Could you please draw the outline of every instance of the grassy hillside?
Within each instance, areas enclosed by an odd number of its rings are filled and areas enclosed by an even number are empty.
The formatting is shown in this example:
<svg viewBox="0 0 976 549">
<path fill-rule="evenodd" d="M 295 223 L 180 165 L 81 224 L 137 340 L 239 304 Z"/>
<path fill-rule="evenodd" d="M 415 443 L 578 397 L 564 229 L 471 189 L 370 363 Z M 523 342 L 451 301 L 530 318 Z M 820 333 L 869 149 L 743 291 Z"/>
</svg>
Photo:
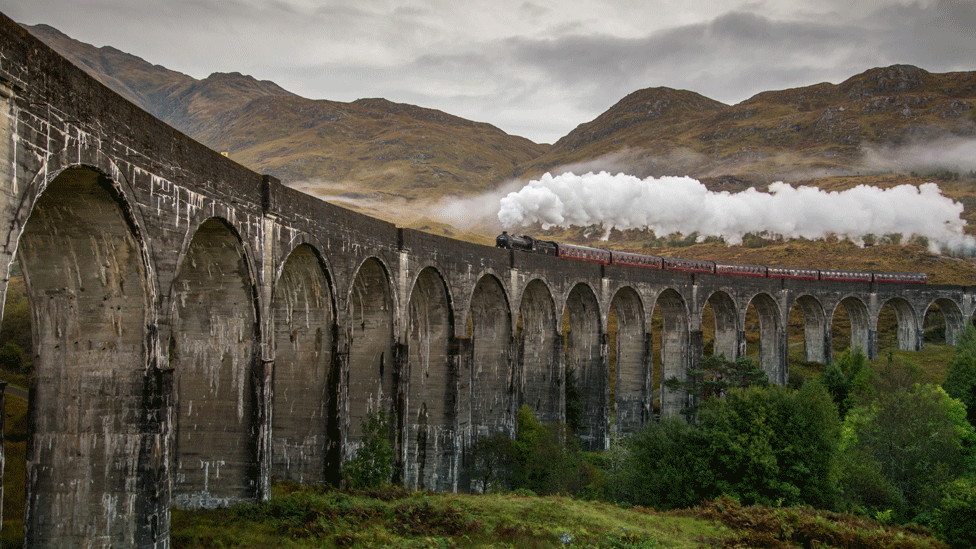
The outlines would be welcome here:
<svg viewBox="0 0 976 549">
<path fill-rule="evenodd" d="M 434 199 L 449 195 L 462 196 L 482 193 L 492 189 L 498 182 L 516 176 L 521 164 L 541 154 L 548 148 L 520 137 L 508 135 L 492 125 L 468 121 L 439 111 L 377 99 L 364 99 L 349 103 L 309 100 L 300 98 L 265 97 L 221 114 L 198 137 L 204 142 L 254 170 L 273 175 L 286 182 L 306 182 L 303 191 L 320 197 L 345 196 L 357 197 L 375 195 L 381 199 Z"/>
<path fill-rule="evenodd" d="M 971 285 L 976 284 L 976 264 L 972 259 L 931 253 L 923 246 L 913 243 L 897 244 L 883 243 L 862 247 L 849 240 L 830 239 L 824 240 L 795 240 L 785 241 L 760 238 L 749 239 L 742 245 L 730 246 L 721 242 L 685 243 L 694 239 L 673 238 L 657 239 L 653 234 L 635 230 L 611 232 L 608 240 L 604 241 L 598 236 L 587 236 L 586 228 L 573 227 L 569 229 L 558 229 L 527 231 L 546 239 L 584 244 L 596 247 L 656 255 L 737 263 L 833 269 L 904 272 L 927 272 L 930 283 Z M 589 235 L 601 234 L 598 229 Z"/>
<path fill-rule="evenodd" d="M 624 171 L 636 175 L 690 175 L 701 179 L 711 190 L 737 192 L 752 187 L 763 189 L 773 180 L 784 179 L 833 191 L 864 184 L 882 187 L 937 181 L 946 195 L 963 203 L 971 235 L 976 233 L 976 173 L 939 161 L 921 167 L 902 147 L 938 146 L 946 138 L 968 139 L 976 134 L 976 72 L 934 74 L 910 65 L 873 68 L 837 84 L 824 83 L 800 88 L 764 92 L 736 105 L 726 105 L 693 92 L 662 87 L 635 91 L 592 121 L 585 122 L 550 147 L 506 134 L 494 126 L 463 119 L 437 110 L 376 99 L 363 99 L 349 103 L 300 98 L 273 84 L 238 74 L 215 74 L 201 81 L 108 47 L 98 48 L 73 40 L 50 27 L 39 25 L 28 29 L 98 79 L 177 128 L 256 171 L 270 174 L 308 193 L 401 225 L 487 245 L 494 240 L 496 221 L 471 219 L 473 229 L 459 230 L 455 221 L 437 218 L 436 207 L 440 199 L 488 197 L 513 177 L 525 181 L 551 169 Z M 613 234 L 607 243 L 594 237 L 592 228 L 570 228 L 544 233 L 553 239 L 663 255 L 752 263 L 874 270 L 928 271 L 933 282 L 971 284 L 974 279 L 971 260 L 933 256 L 919 246 L 878 245 L 863 249 L 846 242 L 771 241 L 753 238 L 747 246 L 726 246 L 716 243 L 684 246 L 685 242 L 634 231 Z M 538 227 L 527 227 L 522 232 L 539 235 Z"/>
<path fill-rule="evenodd" d="M 729 499 L 714 501 L 694 509 L 665 513 L 643 508 L 625 509 L 609 503 L 584 501 L 561 497 L 538 497 L 514 494 L 471 495 L 410 492 L 394 488 L 357 492 L 278 485 L 269 502 L 216 511 L 174 512 L 172 540 L 174 548 L 194 547 L 256 548 L 286 546 L 297 548 L 379 547 L 446 548 L 559 548 L 630 549 L 714 547 L 807 547 L 820 545 L 871 548 L 898 546 L 904 548 L 945 547 L 922 530 L 893 527 L 862 518 L 803 508 L 744 507 Z"/>
<path fill-rule="evenodd" d="M 350 103 L 307 99 L 295 95 L 270 82 L 237 73 L 216 73 L 201 81 L 109 47 L 98 48 L 74 40 L 46 25 L 27 26 L 29 31 L 97 79 L 157 117 L 195 139 L 258 172 L 270 174 L 287 183 L 305 182 L 304 191 L 325 198 L 340 196 L 374 196 L 383 200 L 410 199 L 479 194 L 520 173 L 520 166 L 546 151 L 548 147 L 504 132 L 488 123 L 474 122 L 436 110 L 379 99 L 361 99 Z"/>
<path fill-rule="evenodd" d="M 217 115 L 263 96 L 292 96 L 293 94 L 268 81 L 262 81 L 236 73 L 216 73 L 201 81 L 108 46 L 99 48 L 74 40 L 46 24 L 25 27 L 30 32 L 90 75 L 135 104 L 179 130 L 193 137 Z"/>
<path fill-rule="evenodd" d="M 527 176 L 534 176 L 560 166 L 581 164 L 592 170 L 624 171 L 636 175 L 688 175 L 698 178 L 730 176 L 763 185 L 775 180 L 796 180 L 818 175 L 834 175 L 869 170 L 902 169 L 913 160 L 897 154 L 879 158 L 871 152 L 892 147 L 931 144 L 947 138 L 970 138 L 976 131 L 976 72 L 934 74 L 913 66 L 892 66 L 868 70 L 837 85 L 826 83 L 795 89 L 764 92 L 738 104 L 727 107 L 695 94 L 662 88 L 642 90 L 628 96 L 593 121 L 580 126 L 553 145 L 551 150 L 524 167 Z"/>
</svg>

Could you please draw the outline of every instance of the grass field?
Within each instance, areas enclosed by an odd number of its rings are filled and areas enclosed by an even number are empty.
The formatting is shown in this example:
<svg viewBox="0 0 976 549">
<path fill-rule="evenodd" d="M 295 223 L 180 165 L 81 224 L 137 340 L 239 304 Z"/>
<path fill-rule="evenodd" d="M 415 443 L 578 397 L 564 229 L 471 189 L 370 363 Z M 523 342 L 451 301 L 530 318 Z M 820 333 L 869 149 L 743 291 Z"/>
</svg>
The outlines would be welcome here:
<svg viewBox="0 0 976 549">
<path fill-rule="evenodd" d="M 514 494 L 467 495 L 412 492 L 393 487 L 366 492 L 359 492 L 277 485 L 269 502 L 211 511 L 173 511 L 172 542 L 174 549 L 204 547 L 259 549 L 275 547 L 302 548 L 404 548 L 555 549 L 559 548 L 628 549 L 718 547 L 860 547 L 864 549 L 890 547 L 945 547 L 921 529 L 902 529 L 862 518 L 802 508 L 744 507 L 726 497 L 689 510 L 662 512 L 641 508 L 624 508 L 608 503 L 583 501 L 562 497 L 542 497 Z"/>
</svg>

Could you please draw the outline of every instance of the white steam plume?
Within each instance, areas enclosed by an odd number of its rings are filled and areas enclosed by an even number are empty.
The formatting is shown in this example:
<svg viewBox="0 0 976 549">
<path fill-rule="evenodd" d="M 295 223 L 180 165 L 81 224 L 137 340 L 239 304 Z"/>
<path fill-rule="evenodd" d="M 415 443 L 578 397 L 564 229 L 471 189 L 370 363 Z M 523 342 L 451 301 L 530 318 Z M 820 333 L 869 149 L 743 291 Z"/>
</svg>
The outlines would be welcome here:
<svg viewBox="0 0 976 549">
<path fill-rule="evenodd" d="M 890 234 L 916 235 L 927 238 L 933 251 L 944 249 L 970 250 L 976 247 L 976 239 L 964 234 L 963 205 L 943 196 L 937 184 L 927 183 L 920 186 L 903 185 L 885 189 L 862 185 L 842 192 L 826 192 L 814 187 L 794 188 L 782 181 L 769 185 L 769 194 L 751 189 L 739 193 L 711 192 L 700 182 L 688 177 L 639 178 L 623 174 L 601 173 L 580 175 L 567 173 L 554 177 L 549 173 L 501 199 L 498 218 L 506 228 L 541 222 L 543 227 L 597 224 L 623 229 L 647 227 L 659 235 L 699 233 L 700 238 L 719 235 L 732 244 L 741 243 L 744 234 L 767 232 L 790 238 L 822 239 L 831 233 L 858 241 L 870 234 L 880 236 Z"/>
</svg>

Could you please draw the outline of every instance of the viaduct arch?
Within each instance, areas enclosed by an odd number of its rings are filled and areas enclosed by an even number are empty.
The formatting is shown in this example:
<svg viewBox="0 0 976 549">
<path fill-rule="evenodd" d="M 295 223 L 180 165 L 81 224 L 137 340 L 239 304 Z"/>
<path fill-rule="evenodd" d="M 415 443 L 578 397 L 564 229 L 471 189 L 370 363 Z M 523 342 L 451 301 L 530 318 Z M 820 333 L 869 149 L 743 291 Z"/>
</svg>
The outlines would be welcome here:
<svg viewBox="0 0 976 549">
<path fill-rule="evenodd" d="M 565 390 L 569 371 L 585 396 L 579 431 L 589 448 L 605 448 L 612 433 L 631 434 L 658 415 L 676 415 L 685 398 L 661 385 L 665 378 L 683 375 L 704 353 L 703 311 L 711 310 L 712 352 L 736 358 L 747 351 L 744 315 L 751 305 L 759 312 L 760 363 L 776 383 L 788 382 L 786 323 L 794 306 L 804 312 L 804 355 L 810 360 L 831 360 L 831 320 L 843 309 L 851 321 L 851 343 L 877 356 L 879 315 L 887 304 L 896 311 L 899 346 L 917 350 L 925 313 L 936 306 L 944 317 L 950 344 L 974 315 L 974 291 L 968 287 L 747 279 L 588 263 L 469 244 L 402 228 L 313 199 L 222 157 L 154 119 L 75 68 L 6 17 L 0 18 L 0 294 L 4 298 L 15 261 L 24 272 L 32 313 L 36 372 L 31 384 L 25 540 L 31 547 L 81 547 L 94 538 L 106 546 L 168 547 L 170 507 L 213 507 L 266 498 L 272 476 L 304 483 L 338 482 L 341 466 L 361 443 L 360 423 L 369 413 L 383 408 L 393 420 L 398 479 L 410 487 L 450 491 L 477 488 L 463 473 L 468 450 L 479 435 L 515 434 L 517 408 L 526 404 L 545 422 L 567 421 Z M 660 338 L 654 335 L 654 310 L 661 312 Z"/>
</svg>

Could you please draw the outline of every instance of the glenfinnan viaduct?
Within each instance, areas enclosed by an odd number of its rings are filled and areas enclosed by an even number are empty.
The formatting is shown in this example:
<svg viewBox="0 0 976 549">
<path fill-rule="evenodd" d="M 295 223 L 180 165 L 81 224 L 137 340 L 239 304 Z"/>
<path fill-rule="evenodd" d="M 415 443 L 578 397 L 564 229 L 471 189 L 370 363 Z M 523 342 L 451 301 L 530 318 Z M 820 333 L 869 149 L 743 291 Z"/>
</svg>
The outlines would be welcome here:
<svg viewBox="0 0 976 549">
<path fill-rule="evenodd" d="M 661 389 L 658 380 L 685 372 L 703 353 L 702 313 L 708 305 L 715 317 L 714 352 L 735 358 L 745 351 L 745 313 L 752 304 L 760 315 L 760 363 L 775 382 L 788 381 L 786 321 L 794 305 L 803 310 L 807 359 L 830 360 L 832 316 L 842 307 L 851 319 L 851 343 L 876 356 L 878 314 L 887 304 L 896 311 L 900 348 L 920 349 L 922 318 L 934 304 L 943 312 L 950 344 L 973 315 L 973 291 L 958 286 L 809 282 L 702 275 L 580 262 L 465 243 L 397 227 L 311 198 L 213 152 L 132 105 L 79 70 L 4 16 L 0 16 L 0 294 L 5 296 L 10 273 L 19 264 L 28 286 L 34 344 L 26 482 L 25 544 L 29 547 L 169 547 L 169 509 L 220 506 L 267 497 L 272 477 L 306 483 L 336 482 L 341 463 L 356 453 L 362 419 L 382 407 L 394 418 L 399 477 L 406 486 L 448 491 L 471 488 L 463 473 L 467 449 L 479 435 L 514 432 L 517 407 L 527 403 L 545 423 L 565 419 L 565 371 L 572 368 L 584 393 L 583 441 L 592 449 L 605 448 L 612 433 L 632 433 L 653 416 L 656 398 L 664 416 L 681 408 L 681 396 Z M 664 318 L 660 344 L 652 345 L 650 318 L 656 305 Z M 661 356 L 661 372 L 652 372 L 655 352 Z"/>
</svg>

